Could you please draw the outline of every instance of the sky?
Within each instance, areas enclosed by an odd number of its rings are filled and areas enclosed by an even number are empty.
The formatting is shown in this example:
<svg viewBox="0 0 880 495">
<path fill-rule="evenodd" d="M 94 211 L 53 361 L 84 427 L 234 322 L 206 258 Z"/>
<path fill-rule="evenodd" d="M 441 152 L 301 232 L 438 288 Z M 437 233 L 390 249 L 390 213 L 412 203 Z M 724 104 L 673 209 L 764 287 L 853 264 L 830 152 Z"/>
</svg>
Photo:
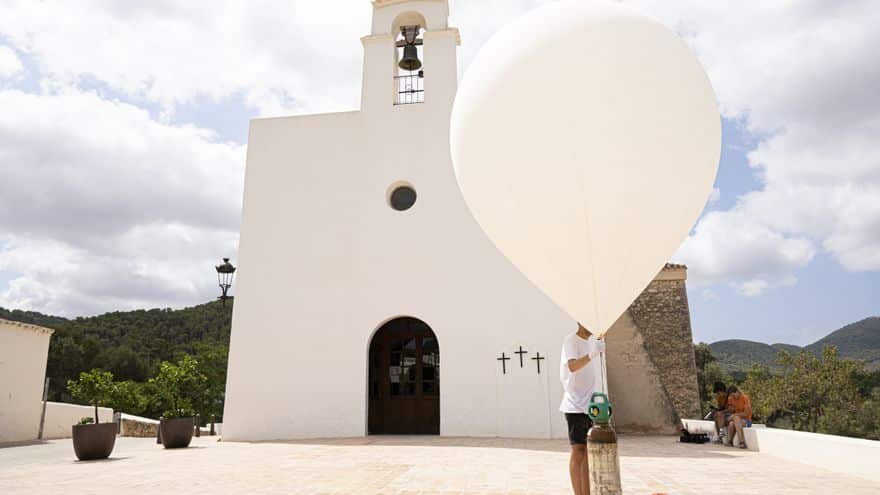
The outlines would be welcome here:
<svg viewBox="0 0 880 495">
<path fill-rule="evenodd" d="M 81 316 L 126 309 L 191 306 L 218 295 L 213 267 L 224 255 L 236 260 L 248 125 L 250 118 L 353 110 L 359 106 L 362 50 L 359 38 L 369 31 L 371 8 L 368 0 L 188 1 L 156 0 L 146 3 L 121 0 L 34 1 L 0 0 L 0 306 L 66 316 Z M 880 11 L 871 0 L 746 2 L 690 0 L 624 0 L 674 30 L 692 47 L 712 80 L 723 119 L 723 151 L 714 193 L 698 223 L 672 260 L 689 265 L 688 293 L 695 340 L 711 342 L 728 338 L 807 345 L 842 325 L 880 313 L 880 62 Z M 538 0 L 450 0 L 451 24 L 461 29 L 460 77 L 484 42 L 508 22 L 545 2 Z"/>
</svg>

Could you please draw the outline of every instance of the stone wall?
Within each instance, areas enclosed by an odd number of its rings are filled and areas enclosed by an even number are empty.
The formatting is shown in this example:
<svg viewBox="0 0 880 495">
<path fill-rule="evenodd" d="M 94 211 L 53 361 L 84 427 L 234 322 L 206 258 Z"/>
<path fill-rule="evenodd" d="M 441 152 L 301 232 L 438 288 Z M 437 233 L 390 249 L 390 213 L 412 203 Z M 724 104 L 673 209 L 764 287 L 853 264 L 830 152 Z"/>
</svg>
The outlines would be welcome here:
<svg viewBox="0 0 880 495">
<path fill-rule="evenodd" d="M 157 435 L 157 431 L 158 423 L 150 423 L 141 421 L 134 419 L 122 418 L 121 423 L 120 436 L 130 437 L 151 438 L 155 438 Z"/>
<path fill-rule="evenodd" d="M 607 360 L 609 390 L 614 408 L 616 426 L 622 431 L 653 433 L 672 433 L 676 431 L 678 420 L 682 418 L 697 418 L 700 413 L 689 309 L 686 291 L 686 266 L 667 264 L 652 282 L 613 326 L 607 335 Z"/>
</svg>

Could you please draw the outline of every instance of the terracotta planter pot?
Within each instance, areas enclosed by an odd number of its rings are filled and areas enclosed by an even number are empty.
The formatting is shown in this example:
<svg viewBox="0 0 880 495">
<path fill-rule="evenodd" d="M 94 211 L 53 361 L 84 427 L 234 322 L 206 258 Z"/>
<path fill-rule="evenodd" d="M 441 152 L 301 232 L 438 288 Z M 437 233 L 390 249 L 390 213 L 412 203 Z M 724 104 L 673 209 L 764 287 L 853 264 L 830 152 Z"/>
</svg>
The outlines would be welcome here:
<svg viewBox="0 0 880 495">
<path fill-rule="evenodd" d="M 112 422 L 107 423 L 74 425 L 72 427 L 72 437 L 75 454 L 79 460 L 94 460 L 107 458 L 111 453 L 114 447 L 117 431 L 117 425 Z"/>
<path fill-rule="evenodd" d="M 161 440 L 165 448 L 184 448 L 189 445 L 193 436 L 194 426 L 194 417 L 162 419 L 160 423 L 160 432 Z"/>
</svg>

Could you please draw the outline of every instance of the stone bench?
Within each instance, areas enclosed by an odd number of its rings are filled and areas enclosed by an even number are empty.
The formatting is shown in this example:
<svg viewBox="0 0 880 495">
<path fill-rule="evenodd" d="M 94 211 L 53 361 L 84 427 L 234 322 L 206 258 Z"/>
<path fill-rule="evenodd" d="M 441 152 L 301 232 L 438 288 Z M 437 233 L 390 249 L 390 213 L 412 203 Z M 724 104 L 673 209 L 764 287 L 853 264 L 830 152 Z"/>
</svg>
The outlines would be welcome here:
<svg viewBox="0 0 880 495">
<path fill-rule="evenodd" d="M 159 421 L 155 419 L 141 417 L 122 413 L 118 415 L 120 424 L 119 433 L 120 436 L 129 437 L 152 438 L 156 438 Z M 208 435 L 210 432 L 210 427 L 201 427 L 201 435 Z"/>
<path fill-rule="evenodd" d="M 706 433 L 713 441 L 717 438 L 714 421 L 698 419 L 682 419 L 682 425 L 691 433 Z M 757 445 L 753 431 L 751 432 L 748 430 L 767 428 L 764 424 L 754 423 L 751 427 L 743 429 L 746 445 L 751 450 L 757 450 L 752 447 Z"/>
</svg>

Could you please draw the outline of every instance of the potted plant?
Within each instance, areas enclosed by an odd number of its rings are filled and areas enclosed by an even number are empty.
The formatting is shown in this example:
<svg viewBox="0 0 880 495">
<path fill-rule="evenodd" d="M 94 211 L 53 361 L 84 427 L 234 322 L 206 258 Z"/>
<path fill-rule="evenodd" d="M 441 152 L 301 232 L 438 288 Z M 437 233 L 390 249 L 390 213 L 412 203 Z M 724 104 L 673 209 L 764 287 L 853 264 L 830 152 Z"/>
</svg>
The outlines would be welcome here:
<svg viewBox="0 0 880 495">
<path fill-rule="evenodd" d="M 158 374 L 150 381 L 156 388 L 163 406 L 165 409 L 159 425 L 159 433 L 161 441 L 165 448 L 186 448 L 191 442 L 195 425 L 195 413 L 193 405 L 199 403 L 201 397 L 204 393 L 207 379 L 198 369 L 198 361 L 191 356 L 185 356 L 176 364 L 165 362 L 161 363 Z"/>
<path fill-rule="evenodd" d="M 114 447 L 117 430 L 117 425 L 112 422 L 100 423 L 98 411 L 99 406 L 106 403 L 113 392 L 114 385 L 112 373 L 96 369 L 86 372 L 82 372 L 77 381 L 69 380 L 67 386 L 68 390 L 73 397 L 94 406 L 95 412 L 94 418 L 82 418 L 78 424 L 72 426 L 72 437 L 75 454 L 79 460 L 88 460 L 103 459 L 109 457 Z"/>
</svg>

